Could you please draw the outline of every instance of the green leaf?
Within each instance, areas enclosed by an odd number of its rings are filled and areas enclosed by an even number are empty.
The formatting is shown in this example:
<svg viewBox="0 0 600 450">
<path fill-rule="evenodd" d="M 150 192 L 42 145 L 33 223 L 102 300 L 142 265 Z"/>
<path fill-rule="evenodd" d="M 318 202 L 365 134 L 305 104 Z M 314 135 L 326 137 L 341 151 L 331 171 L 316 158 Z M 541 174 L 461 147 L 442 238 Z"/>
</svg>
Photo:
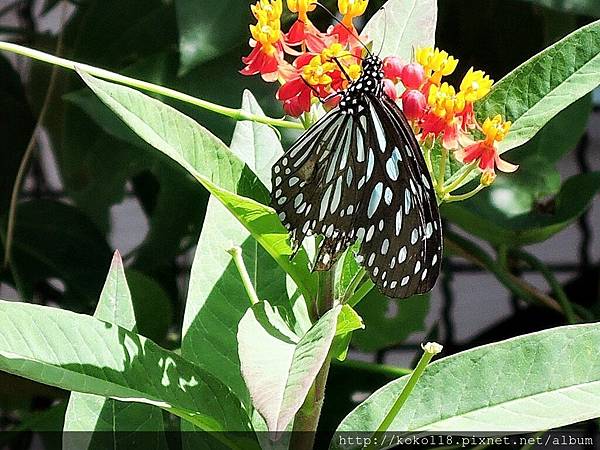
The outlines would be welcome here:
<svg viewBox="0 0 600 450">
<path fill-rule="evenodd" d="M 600 171 L 571 177 L 563 184 L 559 193 L 548 205 L 531 203 L 531 194 L 514 189 L 514 183 L 508 177 L 498 178 L 494 191 L 484 192 L 469 200 L 461 207 L 453 204 L 444 205 L 443 210 L 444 215 L 467 231 L 484 238 L 495 244 L 507 244 L 513 246 L 527 245 L 545 240 L 564 229 L 587 210 L 594 197 L 600 190 Z M 538 185 L 541 189 L 545 189 L 549 180 L 536 178 L 542 183 Z M 532 172 L 522 172 L 524 177 L 530 176 Z M 504 215 L 512 210 L 514 215 Z"/>
<path fill-rule="evenodd" d="M 64 284 L 63 299 L 76 309 L 85 310 L 96 303 L 106 272 L 106 263 L 111 257 L 111 252 L 105 239 L 92 222 L 75 207 L 62 203 L 45 200 L 33 200 L 18 204 L 10 269 L 17 287 L 24 299 L 32 299 L 37 284 L 57 279 Z M 4 245 L 6 224 L 4 224 L 0 233 Z"/>
<path fill-rule="evenodd" d="M 121 402 L 93 395 L 73 392 L 69 400 L 64 423 L 64 437 L 66 447 L 84 449 L 106 448 L 105 437 L 110 436 L 114 448 L 131 448 L 137 437 L 123 432 L 134 432 L 141 431 L 157 433 L 152 448 L 166 448 L 166 442 L 162 434 L 163 428 L 162 411 L 158 408 L 143 404 Z M 113 259 L 94 317 L 112 324 L 118 325 L 129 331 L 136 331 L 136 321 L 134 307 L 120 254 L 116 252 Z M 84 437 L 73 431 L 84 431 Z M 78 446 L 72 445 L 74 439 Z"/>
<path fill-rule="evenodd" d="M 128 283 L 131 293 L 138 333 L 158 343 L 165 338 L 171 325 L 173 318 L 173 309 L 170 298 L 166 292 L 157 281 L 143 273 L 133 269 L 127 269 L 126 274 Z"/>
<path fill-rule="evenodd" d="M 425 319 L 429 311 L 430 295 L 419 295 L 400 300 L 386 298 L 376 288 L 371 290 L 357 306 L 357 311 L 363 319 L 365 325 L 364 330 L 354 332 L 352 343 L 360 350 L 370 352 L 379 350 L 402 343 L 410 334 L 425 330 Z"/>
<path fill-rule="evenodd" d="M 413 49 L 417 47 L 433 47 L 435 43 L 435 37 L 437 17 L 437 0 L 390 0 L 384 5 L 384 9 L 374 14 L 365 27 L 363 33 L 374 42 L 373 49 L 374 53 L 381 49 L 380 56 L 396 56 L 407 62 L 411 61 L 413 54 Z"/>
<path fill-rule="evenodd" d="M 301 338 L 296 337 L 275 309 L 267 302 L 261 302 L 249 309 L 240 322 L 238 332 L 238 348 L 242 373 L 252 399 L 253 404 L 266 421 L 269 431 L 274 432 L 285 431 L 302 405 L 311 386 L 327 357 L 336 331 L 336 325 L 342 306 L 336 307 L 328 312 Z"/>
<path fill-rule="evenodd" d="M 499 146 L 501 153 L 528 142 L 536 134 L 557 114 L 571 104 L 588 93 L 600 84 L 600 20 L 574 32 L 529 60 L 514 70 L 495 85 L 490 94 L 477 104 L 477 116 L 481 119 L 499 114 L 514 123 L 507 137 Z"/>
<path fill-rule="evenodd" d="M 560 176 L 555 166 L 562 156 L 574 148 L 586 128 L 591 107 L 589 95 L 573 104 L 559 114 L 532 139 L 522 146 L 510 152 L 507 159 L 520 165 L 518 172 L 507 174 L 499 173 L 496 182 L 473 198 L 463 202 L 443 205 L 442 209 L 443 215 L 471 233 L 497 244 L 520 245 L 541 241 L 546 239 L 570 224 L 588 207 L 590 201 L 598 190 L 593 183 L 594 175 L 586 175 L 573 178 L 561 185 Z M 581 192 L 569 200 L 566 194 L 574 190 L 569 186 L 581 186 Z"/>
<path fill-rule="evenodd" d="M 181 58 L 181 74 L 185 73 L 197 65 L 220 56 L 243 41 L 250 37 L 248 27 L 252 20 L 248 3 L 235 0 L 206 0 L 202 1 L 190 0 L 176 0 L 177 19 L 179 28 L 179 46 Z M 227 26 L 223 26 L 226 22 Z"/>
<path fill-rule="evenodd" d="M 315 277 L 308 270 L 308 259 L 304 251 L 300 250 L 294 260 L 290 260 L 292 250 L 288 242 L 288 233 L 272 209 L 258 202 L 238 195 L 232 192 L 252 192 L 261 191 L 259 201 L 268 202 L 268 192 L 264 187 L 260 188 L 260 182 L 248 167 L 231 153 L 224 144 L 194 121 L 170 107 L 130 88 L 96 79 L 85 73 L 80 73 L 85 82 L 100 98 L 109 107 L 142 138 L 185 168 L 243 224 L 257 241 L 280 265 L 294 280 L 307 298 L 313 298 L 316 291 Z"/>
<path fill-rule="evenodd" d="M 238 325 L 250 304 L 238 270 L 227 252 L 234 244 L 240 246 L 245 264 L 259 298 L 269 300 L 272 304 L 282 306 L 291 312 L 291 305 L 287 294 L 285 273 L 239 222 L 231 220 L 230 212 L 214 197 L 209 200 L 207 211 L 192 268 L 183 327 L 182 355 L 188 359 L 221 379 L 249 406 L 250 397 L 241 375 L 236 336 Z M 248 122 L 238 122 L 232 141 L 231 152 L 245 160 L 266 185 L 270 185 L 270 160 L 282 154 L 283 150 L 275 132 L 267 126 Z M 242 104 L 243 109 L 258 114 L 263 112 L 250 92 L 245 92 Z M 212 348 L 206 353 L 205 348 Z"/>
<path fill-rule="evenodd" d="M 455 432 L 481 430 L 493 432 L 514 431 L 539 431 L 563 426 L 600 416 L 600 403 L 589 400 L 600 395 L 600 360 L 596 357 L 600 339 L 600 324 L 585 324 L 551 329 L 476 348 L 439 360 L 428 367 L 400 412 L 390 427 L 390 431 L 451 431 Z M 373 431 L 387 413 L 408 380 L 406 376 L 390 383 L 376 392 L 347 416 L 338 427 L 338 432 Z M 339 448 L 334 437 L 330 448 Z"/>
<path fill-rule="evenodd" d="M 332 357 L 342 361 L 346 359 L 353 331 L 365 328 L 362 318 L 358 314 L 351 306 L 344 304 L 338 317 L 335 334 L 330 353 Z"/>
<path fill-rule="evenodd" d="M 149 404 L 162 408 L 207 431 L 237 430 L 250 431 L 246 415 L 238 399 L 217 379 L 188 362 L 176 354 L 163 349 L 148 339 L 119 327 L 92 317 L 54 308 L 12 302 L 0 301 L 0 370 L 64 389 L 107 397 L 123 401 Z"/>
<path fill-rule="evenodd" d="M 600 4 L 595 0 L 520 0 L 556 10 L 565 13 L 591 16 L 596 17 L 600 17 Z"/>
</svg>

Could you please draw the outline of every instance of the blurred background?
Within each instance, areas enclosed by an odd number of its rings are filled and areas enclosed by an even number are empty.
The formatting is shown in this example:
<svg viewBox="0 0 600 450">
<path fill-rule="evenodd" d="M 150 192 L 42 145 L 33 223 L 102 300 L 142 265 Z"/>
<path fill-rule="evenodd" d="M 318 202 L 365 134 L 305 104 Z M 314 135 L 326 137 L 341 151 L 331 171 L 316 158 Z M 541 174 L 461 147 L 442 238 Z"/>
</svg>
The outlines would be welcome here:
<svg viewBox="0 0 600 450">
<path fill-rule="evenodd" d="M 5 256 L 9 215 L 16 217 L 9 263 L 0 270 L 0 298 L 49 305 L 92 314 L 115 248 L 125 256 L 140 332 L 168 348 L 178 348 L 190 268 L 209 196 L 173 162 L 148 148 L 89 92 L 74 74 L 3 52 L 0 61 L 0 253 Z M 333 366 L 322 423 L 323 429 L 331 429 L 361 400 L 395 376 L 392 366 L 410 368 L 423 340 L 437 340 L 445 345 L 445 355 L 486 343 L 566 323 L 565 316 L 556 310 L 555 293 L 539 269 L 505 256 L 516 243 L 548 268 L 573 304 L 586 308 L 587 321 L 600 317 L 600 202 L 597 184 L 584 183 L 591 172 L 600 171 L 600 113 L 593 95 L 588 95 L 559 115 L 530 143 L 505 155 L 507 160 L 521 164 L 520 172 L 500 177 L 492 189 L 459 207 L 445 209 L 446 229 L 491 254 L 504 255 L 509 274 L 530 294 L 518 296 L 473 257 L 450 255 L 444 260 L 444 271 L 432 295 L 399 302 L 389 300 L 363 301 L 358 308 L 368 329 L 355 333 L 349 362 Z M 283 111 L 273 96 L 277 86 L 238 74 L 242 57 L 248 53 L 248 25 L 252 22 L 248 0 L 0 0 L 0 40 L 10 41 L 170 87 L 221 104 L 239 108 L 243 91 L 250 89 L 268 114 L 282 117 Z M 497 80 L 537 52 L 600 15 L 598 0 L 439 0 L 438 45 L 460 59 L 457 77 L 473 66 L 484 70 Z M 0 447 L 27 448 L 31 440 L 30 429 L 60 430 L 68 393 L 0 373 L 0 430 L 14 430 L 0 435 Z M 226 118 L 166 99 L 228 143 L 235 124 Z M 497 226 L 517 231 L 506 238 L 493 235 Z M 310 17 L 320 26 L 330 22 L 325 14 L 316 12 Z M 384 3 L 371 0 L 367 18 Z M 528 236 L 515 243 L 509 239 L 525 230 Z M 13 194 L 18 200 L 14 214 L 9 210 Z M 598 425 L 592 422 L 584 426 L 591 434 Z M 17 191 L 13 188 L 20 172 L 23 179 Z M 465 218 L 474 212 L 476 223 Z M 333 11 L 336 1 L 325 1 Z M 284 134 L 287 144 L 295 137 Z M 371 363 L 386 364 L 377 370 Z"/>
</svg>

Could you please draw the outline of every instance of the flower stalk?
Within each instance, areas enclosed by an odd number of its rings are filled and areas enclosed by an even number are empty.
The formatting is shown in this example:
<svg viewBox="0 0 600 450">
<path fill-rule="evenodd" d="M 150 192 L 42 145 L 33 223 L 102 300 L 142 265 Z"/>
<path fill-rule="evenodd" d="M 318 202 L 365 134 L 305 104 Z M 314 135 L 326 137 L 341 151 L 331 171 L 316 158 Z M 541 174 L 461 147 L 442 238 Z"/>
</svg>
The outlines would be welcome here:
<svg viewBox="0 0 600 450">
<path fill-rule="evenodd" d="M 232 257 L 238 271 L 242 280 L 242 282 L 252 305 L 259 304 L 260 300 L 254 288 L 253 284 L 243 260 L 242 248 L 238 246 L 234 246 L 227 250 L 227 251 Z"/>
<path fill-rule="evenodd" d="M 371 440 L 371 444 L 367 448 L 371 450 L 377 447 L 375 442 L 380 442 L 379 436 L 388 431 L 394 420 L 398 415 L 400 411 L 413 391 L 415 386 L 433 357 L 441 352 L 443 348 L 440 344 L 433 342 L 429 342 L 422 346 L 424 352 L 419 361 L 415 369 L 411 374 L 400 394 L 376 430 Z"/>
</svg>

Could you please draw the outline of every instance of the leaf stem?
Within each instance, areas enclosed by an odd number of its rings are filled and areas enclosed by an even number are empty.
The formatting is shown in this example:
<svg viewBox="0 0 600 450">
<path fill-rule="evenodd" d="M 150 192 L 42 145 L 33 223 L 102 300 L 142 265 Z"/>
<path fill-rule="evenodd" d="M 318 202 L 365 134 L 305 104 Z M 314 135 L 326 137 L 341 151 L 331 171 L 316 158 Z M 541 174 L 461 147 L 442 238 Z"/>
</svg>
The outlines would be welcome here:
<svg viewBox="0 0 600 450">
<path fill-rule="evenodd" d="M 234 246 L 227 250 L 227 251 L 232 257 L 240 275 L 242 282 L 250 300 L 252 305 L 255 305 L 260 302 L 260 300 L 255 290 L 251 279 L 246 268 L 245 264 L 243 260 L 242 251 L 241 247 L 237 246 Z"/>
<path fill-rule="evenodd" d="M 560 284 L 552 272 L 544 263 L 534 256 L 520 249 L 513 249 L 511 253 L 515 256 L 523 261 L 532 268 L 540 272 L 540 273 L 546 280 L 553 292 L 557 300 L 561 306 L 562 311 L 569 324 L 575 324 L 579 322 L 571 302 Z"/>
<path fill-rule="evenodd" d="M 17 210 L 17 206 L 21 189 L 29 164 L 37 145 L 37 140 L 39 129 L 43 124 L 45 120 L 58 77 L 58 71 L 56 66 L 53 67 L 47 89 L 44 97 L 41 109 L 24 153 L 20 162 L 11 193 L 8 215 L 6 238 L 3 266 L 7 268 L 10 263 L 14 238 L 14 231 L 16 223 Z M 64 35 L 62 30 L 58 36 L 55 52 L 59 55 L 63 50 Z M 63 4 L 60 22 L 63 25 L 66 17 L 66 8 Z"/>
<path fill-rule="evenodd" d="M 415 369 L 411 374 L 400 394 L 378 427 L 372 438 L 372 442 L 367 448 L 370 450 L 375 448 L 375 442 L 380 442 L 379 436 L 389 430 L 389 428 L 414 389 L 419 379 L 422 375 L 430 361 L 434 356 L 442 351 L 442 345 L 435 343 L 428 343 L 423 346 L 424 352 Z"/>
<path fill-rule="evenodd" d="M 385 377 L 395 378 L 411 374 L 413 370 L 406 368 L 401 368 L 387 365 L 355 360 L 346 359 L 345 361 L 334 361 L 333 366 L 346 367 L 353 370 L 362 371 L 387 376 Z"/>
<path fill-rule="evenodd" d="M 449 153 L 445 147 L 442 147 L 440 163 L 438 169 L 437 186 L 443 198 L 444 190 L 444 183 L 445 179 L 446 165 Z"/>
<path fill-rule="evenodd" d="M 354 293 L 347 302 L 348 305 L 352 307 L 356 306 L 374 287 L 374 283 L 369 279 L 367 279 Z"/>
<path fill-rule="evenodd" d="M 282 128 L 305 129 L 301 123 L 253 114 L 240 109 L 232 108 L 212 103 L 172 89 L 119 74 L 89 65 L 76 62 L 16 44 L 0 41 L 0 49 L 5 51 L 24 56 L 71 70 L 78 69 L 100 78 L 171 98 L 226 116 L 238 121 L 246 120 Z"/>
<path fill-rule="evenodd" d="M 325 361 L 307 395 L 300 410 L 295 415 L 290 446 L 290 450 L 309 450 L 313 449 L 317 429 L 325 396 L 325 389 L 332 359 L 328 356 Z M 319 289 L 317 298 L 315 303 L 317 318 L 320 317 L 328 311 L 333 308 L 335 300 L 334 284 L 335 272 L 335 264 L 327 271 L 319 272 Z"/>
<path fill-rule="evenodd" d="M 560 304 L 553 298 L 541 292 L 526 282 L 508 272 L 505 267 L 500 267 L 495 260 L 476 244 L 468 240 L 449 230 L 445 230 L 445 235 L 444 242 L 447 249 L 459 255 L 492 273 L 502 284 L 514 294 L 520 298 L 529 302 L 543 305 L 558 312 L 562 312 Z"/>
<path fill-rule="evenodd" d="M 478 161 L 473 161 L 473 162 L 461 168 L 458 173 L 460 173 L 457 178 L 446 186 L 443 187 L 443 193 L 450 193 L 456 189 L 461 186 L 461 184 L 477 166 Z"/>
<path fill-rule="evenodd" d="M 466 200 L 472 197 L 478 193 L 483 189 L 486 187 L 482 184 L 479 184 L 476 188 L 471 191 L 464 194 L 456 195 L 445 194 L 443 197 L 443 201 L 447 203 L 462 201 Z"/>
</svg>

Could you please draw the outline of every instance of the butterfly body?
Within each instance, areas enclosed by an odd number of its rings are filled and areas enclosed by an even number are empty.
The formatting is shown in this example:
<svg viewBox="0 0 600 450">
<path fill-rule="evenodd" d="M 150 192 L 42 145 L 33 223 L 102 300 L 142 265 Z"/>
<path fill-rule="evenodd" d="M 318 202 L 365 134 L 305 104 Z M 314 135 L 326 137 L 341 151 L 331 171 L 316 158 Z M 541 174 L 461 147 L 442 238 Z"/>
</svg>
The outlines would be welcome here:
<svg viewBox="0 0 600 450">
<path fill-rule="evenodd" d="M 338 105 L 304 133 L 273 167 L 272 204 L 286 228 L 290 231 L 294 248 L 298 249 L 306 235 L 320 234 L 324 236 L 317 253 L 314 270 L 329 270 L 342 253 L 357 240 L 362 241 L 356 259 L 368 272 L 372 280 L 385 295 L 396 299 L 429 291 L 437 280 L 442 254 L 442 230 L 435 192 L 422 153 L 410 126 L 399 107 L 383 93 L 383 64 L 376 55 L 364 59 L 362 75 L 344 91 Z"/>
</svg>

